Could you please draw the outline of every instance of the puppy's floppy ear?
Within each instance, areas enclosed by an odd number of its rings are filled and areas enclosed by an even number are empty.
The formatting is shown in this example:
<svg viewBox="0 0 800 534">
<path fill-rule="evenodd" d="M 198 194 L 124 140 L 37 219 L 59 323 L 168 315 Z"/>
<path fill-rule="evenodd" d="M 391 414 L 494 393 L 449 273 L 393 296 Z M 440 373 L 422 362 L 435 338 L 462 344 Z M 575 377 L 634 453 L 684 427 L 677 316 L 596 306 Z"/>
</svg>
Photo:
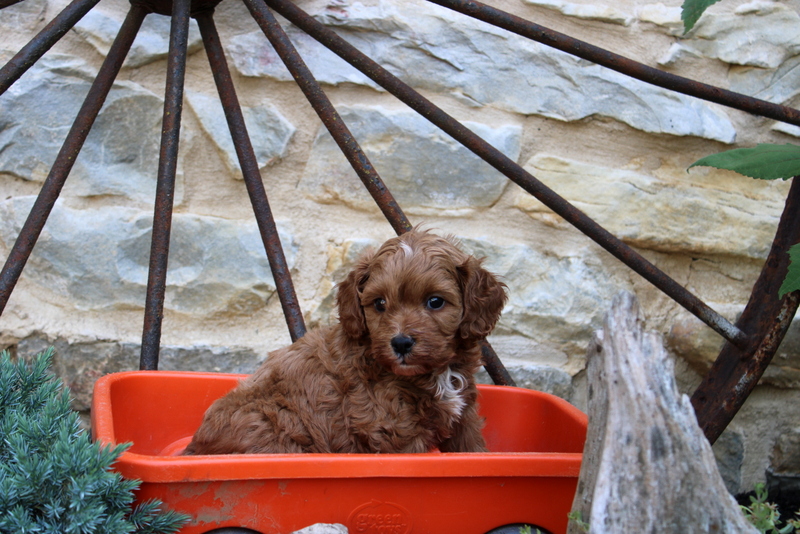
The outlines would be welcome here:
<svg viewBox="0 0 800 534">
<path fill-rule="evenodd" d="M 457 267 L 458 274 L 462 291 L 463 307 L 463 314 L 462 321 L 459 327 L 459 334 L 462 339 L 479 340 L 487 336 L 493 329 L 499 318 L 507 298 L 505 291 L 506 286 L 494 275 L 481 267 L 481 261 L 471 255 L 465 262 Z"/>
<path fill-rule="evenodd" d="M 356 266 L 343 281 L 338 284 L 336 297 L 340 324 L 348 336 L 355 339 L 360 339 L 367 334 L 366 320 L 360 300 L 360 293 L 369 276 L 369 264 L 373 254 L 369 254 L 358 261 Z"/>
</svg>

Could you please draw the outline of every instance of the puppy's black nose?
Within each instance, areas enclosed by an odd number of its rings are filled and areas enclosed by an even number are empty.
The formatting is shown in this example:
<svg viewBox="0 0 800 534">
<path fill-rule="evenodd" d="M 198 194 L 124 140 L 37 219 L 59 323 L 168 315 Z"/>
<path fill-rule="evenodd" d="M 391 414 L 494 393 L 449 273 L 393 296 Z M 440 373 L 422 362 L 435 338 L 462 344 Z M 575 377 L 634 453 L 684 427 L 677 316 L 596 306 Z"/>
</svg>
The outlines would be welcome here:
<svg viewBox="0 0 800 534">
<path fill-rule="evenodd" d="M 391 345 L 393 349 L 398 356 L 404 356 L 411 352 L 412 348 L 416 341 L 412 338 L 403 334 L 399 334 L 391 339 Z"/>
</svg>

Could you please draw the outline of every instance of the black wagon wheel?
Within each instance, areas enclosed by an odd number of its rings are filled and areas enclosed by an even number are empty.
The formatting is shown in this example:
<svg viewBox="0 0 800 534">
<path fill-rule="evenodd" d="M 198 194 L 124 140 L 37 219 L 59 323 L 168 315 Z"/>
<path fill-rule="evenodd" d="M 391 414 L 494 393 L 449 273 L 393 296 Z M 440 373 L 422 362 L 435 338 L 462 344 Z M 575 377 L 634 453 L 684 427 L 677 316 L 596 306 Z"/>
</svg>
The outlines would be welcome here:
<svg viewBox="0 0 800 534">
<path fill-rule="evenodd" d="M 413 227 L 277 20 L 275 11 L 494 167 L 709 326 L 727 341 L 719 356 L 692 398 L 700 423 L 710 441 L 715 441 L 747 398 L 773 357 L 795 314 L 800 297 L 795 292 L 778 299 L 778 289 L 788 267 L 788 247 L 800 240 L 800 185 L 792 184 L 770 254 L 741 317 L 734 325 L 622 241 L 565 200 L 523 168 L 289 0 L 242 0 L 394 230 L 400 235 Z M 184 86 L 189 20 L 196 18 L 238 158 L 292 340 L 303 336 L 305 327 L 253 149 L 215 25 L 214 10 L 220 0 L 131 0 L 130 10 L 70 130 L 0 274 L 0 315 L 5 307 L 77 157 L 146 16 L 151 13 L 171 16 L 167 77 L 157 181 L 140 368 L 157 370 L 160 344 Z M 467 0 L 428 0 L 433 3 L 654 85 L 779 121 L 800 126 L 799 111 L 663 72 L 481 3 Z M 0 96 L 92 8 L 100 0 L 74 0 L 0 70 Z M 487 342 L 482 345 L 486 369 L 497 384 L 515 383 Z M 1 9 L 23 0 L 0 0 Z"/>
</svg>

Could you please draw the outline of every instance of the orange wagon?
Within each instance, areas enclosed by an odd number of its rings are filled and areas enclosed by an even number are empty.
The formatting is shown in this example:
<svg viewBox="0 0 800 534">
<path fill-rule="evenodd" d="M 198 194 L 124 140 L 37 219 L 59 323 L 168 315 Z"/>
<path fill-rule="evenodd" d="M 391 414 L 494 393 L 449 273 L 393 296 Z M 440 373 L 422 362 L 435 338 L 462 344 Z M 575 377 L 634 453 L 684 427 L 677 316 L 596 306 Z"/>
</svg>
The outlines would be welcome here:
<svg viewBox="0 0 800 534">
<path fill-rule="evenodd" d="M 466 533 L 519 532 L 508 525 L 531 524 L 554 534 L 564 534 L 578 477 L 587 423 L 586 415 L 559 398 L 544 393 L 504 386 L 479 386 L 481 411 L 486 420 L 484 434 L 491 453 L 361 454 L 314 454 L 179 456 L 212 402 L 234 387 L 244 375 L 158 371 L 139 371 L 106 375 L 95 386 L 92 415 L 94 438 L 109 444 L 133 442 L 114 467 L 126 477 L 142 480 L 137 500 L 160 499 L 171 509 L 191 514 L 194 520 L 181 530 L 182 534 L 219 532 L 288 533 L 316 523 L 343 523 L 352 534 Z"/>
</svg>

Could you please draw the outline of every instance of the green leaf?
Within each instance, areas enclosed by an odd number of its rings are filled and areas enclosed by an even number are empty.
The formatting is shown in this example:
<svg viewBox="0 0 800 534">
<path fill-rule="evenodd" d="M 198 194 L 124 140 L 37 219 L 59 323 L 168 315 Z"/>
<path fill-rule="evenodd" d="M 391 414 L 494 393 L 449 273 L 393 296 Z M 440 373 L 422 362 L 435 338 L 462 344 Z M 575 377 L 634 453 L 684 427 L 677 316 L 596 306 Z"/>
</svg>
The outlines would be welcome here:
<svg viewBox="0 0 800 534">
<path fill-rule="evenodd" d="M 779 297 L 783 297 L 787 293 L 800 289 L 800 244 L 796 244 L 789 249 L 788 253 L 790 257 L 790 263 L 787 274 L 779 290 Z"/>
<path fill-rule="evenodd" d="M 682 6 L 681 18 L 684 23 L 684 33 L 689 32 L 693 27 L 705 10 L 719 0 L 685 0 Z"/>
<path fill-rule="evenodd" d="M 696 166 L 707 166 L 729 170 L 757 179 L 772 180 L 780 178 L 785 180 L 800 174 L 800 146 L 789 144 L 760 144 L 753 148 L 734 149 L 705 157 L 692 164 L 689 168 Z"/>
</svg>

